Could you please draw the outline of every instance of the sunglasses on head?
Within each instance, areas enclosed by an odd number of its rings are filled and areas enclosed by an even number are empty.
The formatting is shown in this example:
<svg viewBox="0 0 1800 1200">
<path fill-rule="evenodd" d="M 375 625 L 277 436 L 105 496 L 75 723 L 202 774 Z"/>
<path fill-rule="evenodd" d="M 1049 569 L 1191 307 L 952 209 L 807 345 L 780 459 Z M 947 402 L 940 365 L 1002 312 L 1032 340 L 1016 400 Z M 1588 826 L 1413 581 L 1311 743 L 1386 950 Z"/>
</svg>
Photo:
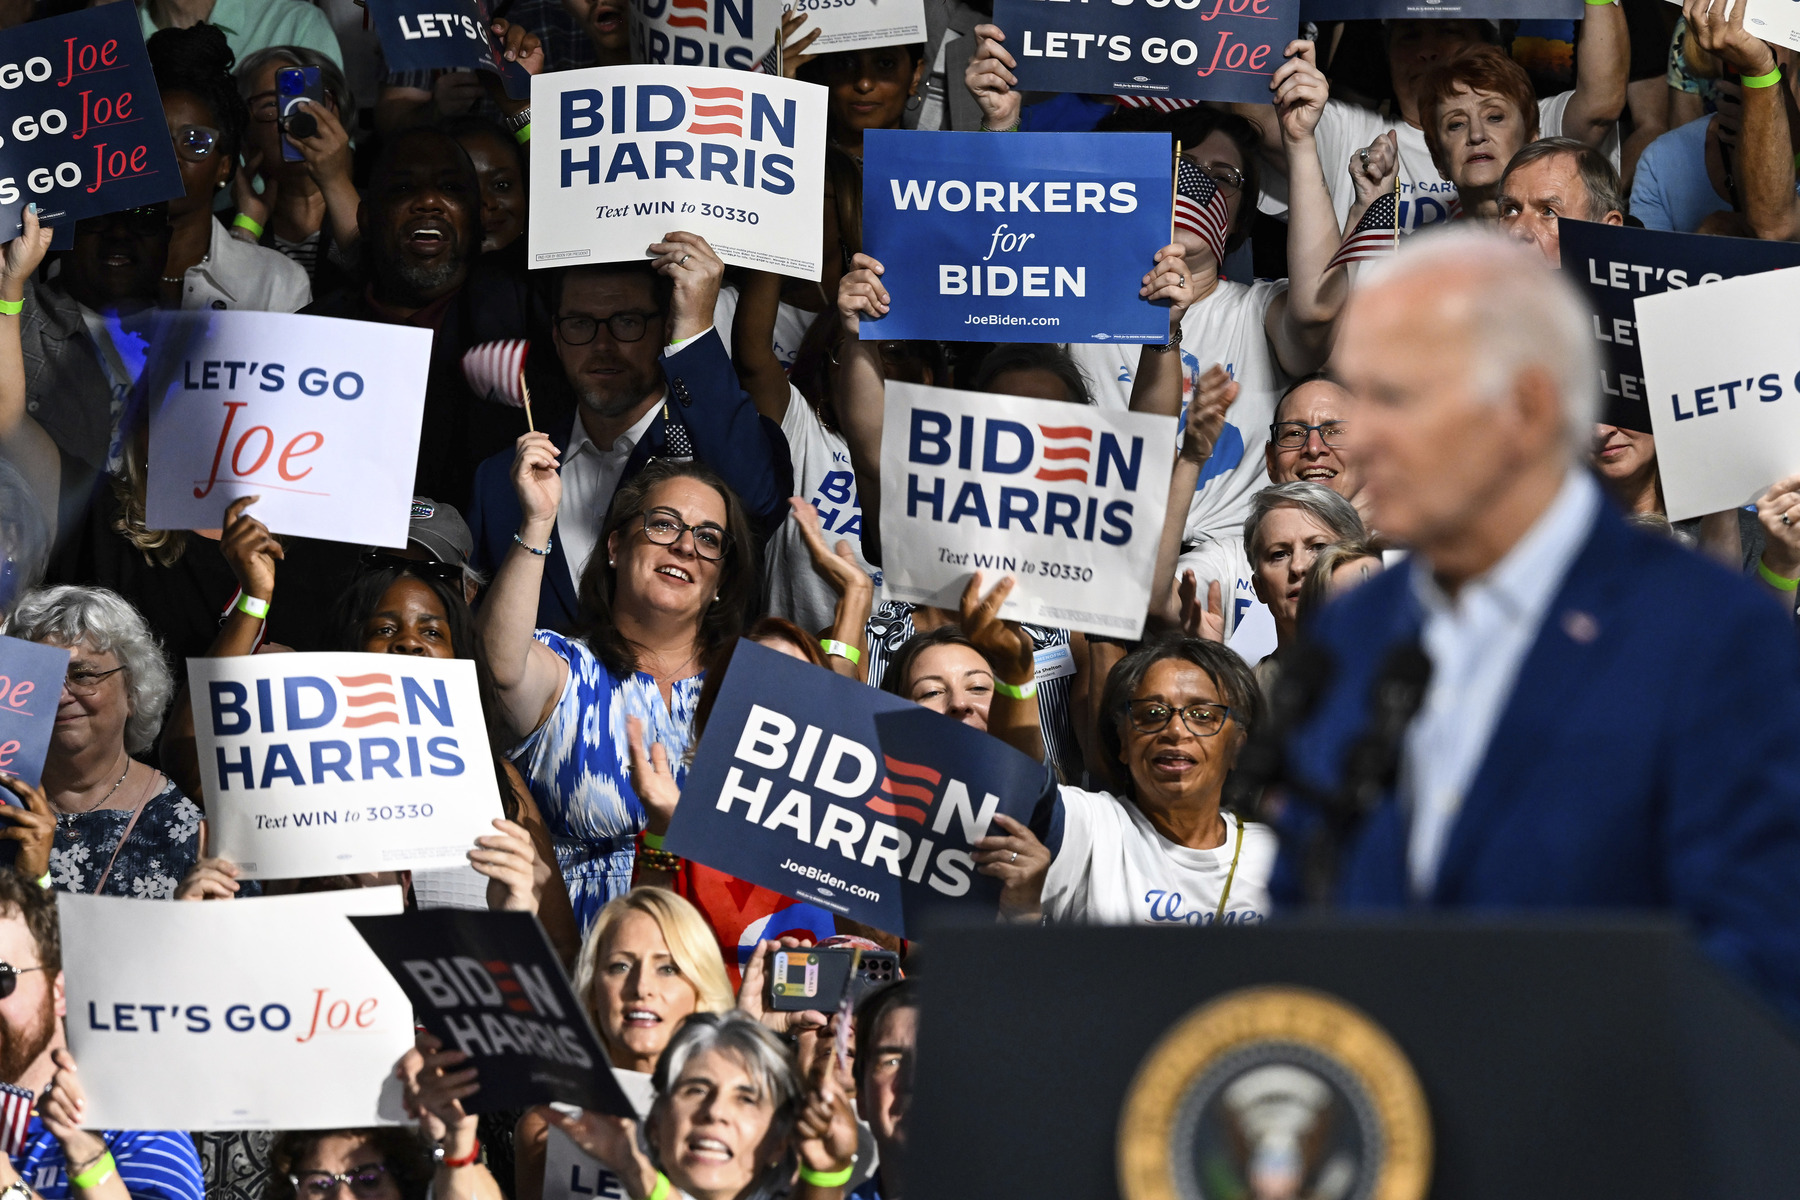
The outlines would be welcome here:
<svg viewBox="0 0 1800 1200">
<path fill-rule="evenodd" d="M 421 577 L 448 584 L 460 586 L 463 580 L 463 570 L 460 565 L 442 562 L 435 559 L 414 559 L 381 552 L 366 552 L 359 559 L 362 568 L 369 571 L 388 570 L 399 570 Z"/>
<path fill-rule="evenodd" d="M 384 1163 L 373 1163 L 340 1173 L 314 1171 L 291 1174 L 288 1177 L 300 1200 L 322 1200 L 334 1193 L 339 1183 L 348 1185 L 353 1195 L 366 1198 L 378 1196 L 389 1171 Z"/>
<path fill-rule="evenodd" d="M 4 999 L 13 994 L 16 989 L 19 976 L 25 973 L 44 970 L 43 966 L 25 967 L 17 967 L 4 962 L 0 962 L 0 999 Z"/>
</svg>

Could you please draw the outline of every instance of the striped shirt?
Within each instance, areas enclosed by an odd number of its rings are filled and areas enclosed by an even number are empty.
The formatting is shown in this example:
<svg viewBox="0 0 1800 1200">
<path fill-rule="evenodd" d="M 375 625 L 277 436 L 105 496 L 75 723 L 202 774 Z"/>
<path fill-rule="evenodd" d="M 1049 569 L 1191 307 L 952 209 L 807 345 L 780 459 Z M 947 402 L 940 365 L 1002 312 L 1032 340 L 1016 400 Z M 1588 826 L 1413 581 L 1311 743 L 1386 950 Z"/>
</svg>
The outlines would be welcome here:
<svg viewBox="0 0 1800 1200">
<path fill-rule="evenodd" d="M 195 1146 L 186 1133 L 170 1131 L 105 1131 L 100 1135 L 115 1158 L 116 1168 L 134 1200 L 204 1200 L 205 1183 Z M 17 1172 L 42 1200 L 66 1200 L 71 1191 L 62 1144 L 45 1127 L 40 1117 L 34 1115 L 27 1129 L 26 1140 L 11 1162 Z"/>
</svg>

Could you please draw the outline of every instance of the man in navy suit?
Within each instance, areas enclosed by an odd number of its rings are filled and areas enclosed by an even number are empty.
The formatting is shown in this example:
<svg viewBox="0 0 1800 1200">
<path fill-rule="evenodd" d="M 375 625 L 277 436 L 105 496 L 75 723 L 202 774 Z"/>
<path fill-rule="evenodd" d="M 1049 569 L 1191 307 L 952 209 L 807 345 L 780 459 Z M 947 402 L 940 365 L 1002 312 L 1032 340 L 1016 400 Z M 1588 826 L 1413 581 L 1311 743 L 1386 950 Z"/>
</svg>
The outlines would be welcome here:
<svg viewBox="0 0 1800 1200">
<path fill-rule="evenodd" d="M 712 321 L 724 266 L 701 236 L 680 231 L 649 247 L 653 260 L 565 269 L 556 280 L 552 340 L 563 373 L 578 402 L 571 426 L 547 430 L 560 454 L 564 500 L 552 538 L 536 624 L 573 636 L 584 632 L 578 599 L 579 582 L 616 489 L 654 458 L 696 459 L 715 469 L 737 493 L 753 523 L 766 537 L 783 521 L 792 489 L 791 456 L 779 425 L 760 416 L 738 381 L 728 351 Z M 491 572 L 505 559 L 521 518 L 510 478 L 512 449 L 484 461 L 477 470 L 468 521 L 475 538 L 474 566 Z"/>
<path fill-rule="evenodd" d="M 1353 431 L 1376 527 L 1414 550 L 1409 562 L 1364 584 L 1321 613 L 1311 635 L 1336 665 L 1312 715 L 1290 739 L 1291 768 L 1298 781 L 1329 794 L 1340 785 L 1347 750 L 1369 726 L 1371 687 L 1394 648 L 1416 642 L 1432 663 L 1431 678 L 1402 745 L 1398 782 L 1342 849 L 1337 898 L 1347 907 L 1500 909 L 1659 908 L 1685 916 L 1711 955 L 1800 1020 L 1800 650 L 1788 615 L 1746 582 L 1669 540 L 1627 527 L 1582 465 L 1599 404 L 1589 311 L 1568 282 L 1528 251 L 1485 233 L 1446 233 L 1409 248 L 1362 280 L 1341 321 L 1334 368 L 1353 397 Z M 1300 843 L 1289 838 L 1280 878 L 1293 879 Z"/>
</svg>

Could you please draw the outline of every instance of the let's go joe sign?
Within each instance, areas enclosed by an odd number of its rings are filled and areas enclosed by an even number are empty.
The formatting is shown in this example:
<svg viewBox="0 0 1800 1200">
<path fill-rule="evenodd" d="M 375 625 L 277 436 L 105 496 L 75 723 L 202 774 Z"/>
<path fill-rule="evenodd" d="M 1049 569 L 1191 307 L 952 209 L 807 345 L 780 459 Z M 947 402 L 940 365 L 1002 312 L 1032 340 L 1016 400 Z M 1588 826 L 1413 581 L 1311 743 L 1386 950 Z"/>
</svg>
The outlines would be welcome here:
<svg viewBox="0 0 1800 1200">
<path fill-rule="evenodd" d="M 218 528 L 228 503 L 245 494 L 262 496 L 254 512 L 273 532 L 389 547 L 405 546 L 432 336 L 430 330 L 312 316 L 244 311 L 170 313 L 160 326 L 146 380 L 150 410 L 149 526 L 160 529 Z"/>
</svg>

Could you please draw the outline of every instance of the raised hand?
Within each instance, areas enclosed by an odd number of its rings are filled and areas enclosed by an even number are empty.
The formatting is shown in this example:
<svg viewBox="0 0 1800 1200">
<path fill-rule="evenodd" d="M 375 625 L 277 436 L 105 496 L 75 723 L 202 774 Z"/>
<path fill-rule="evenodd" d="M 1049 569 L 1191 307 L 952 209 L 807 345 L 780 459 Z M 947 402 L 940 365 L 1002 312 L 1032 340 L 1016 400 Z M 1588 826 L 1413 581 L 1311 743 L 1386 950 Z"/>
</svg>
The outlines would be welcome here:
<svg viewBox="0 0 1800 1200">
<path fill-rule="evenodd" d="M 531 1110 L 548 1124 L 561 1130 L 584 1152 L 598 1160 L 618 1177 L 632 1200 L 645 1200 L 657 1186 L 655 1167 L 639 1147 L 636 1121 L 583 1110 L 572 1116 L 549 1106 Z"/>
<path fill-rule="evenodd" d="M 524 26 L 510 24 L 504 20 L 497 20 L 491 23 L 490 29 L 501 44 L 503 57 L 508 61 L 519 63 L 530 76 L 542 73 L 545 65 L 545 53 L 539 37 Z"/>
<path fill-rule="evenodd" d="M 262 498 L 258 495 L 236 498 L 226 509 L 219 548 L 244 594 L 265 602 L 272 599 L 276 575 L 276 563 L 284 559 L 285 552 L 281 544 L 259 520 L 249 515 L 247 510 Z"/>
<path fill-rule="evenodd" d="M 1773 50 L 1769 45 L 1744 29 L 1748 0 L 1713 0 L 1683 0 L 1683 13 L 1699 47 L 1718 58 L 1729 74 L 1754 77 L 1767 74 L 1776 69 L 1777 63 Z"/>
<path fill-rule="evenodd" d="M 1757 515 L 1766 535 L 1766 544 L 1761 561 L 1771 571 L 1785 578 L 1800 578 L 1800 473 L 1779 480 L 1763 493 L 1756 502 Z"/>
<path fill-rule="evenodd" d="M 980 23 L 973 32 L 980 42 L 966 69 L 964 83 L 983 111 L 983 126 L 990 131 L 1009 131 L 1019 120 L 1023 99 L 1016 89 L 1017 79 L 1013 72 L 1018 64 L 1003 44 L 1007 37 L 997 25 Z"/>
<path fill-rule="evenodd" d="M 0 299 L 17 300 L 22 298 L 25 281 L 38 269 L 47 253 L 53 236 L 53 229 L 38 222 L 35 203 L 26 207 L 21 216 L 23 227 L 19 235 L 4 244 L 4 256 L 0 263 Z"/>
<path fill-rule="evenodd" d="M 1351 156 L 1348 167 L 1357 201 L 1364 204 L 1393 189 L 1398 170 L 1397 132 L 1391 130 L 1377 136 L 1367 147 Z"/>
<path fill-rule="evenodd" d="M 1196 380 L 1194 396 L 1189 403 L 1180 455 L 1192 462 L 1203 462 L 1210 458 L 1224 426 L 1226 415 L 1239 394 L 1239 385 L 1231 378 L 1222 365 L 1215 364 Z"/>
<path fill-rule="evenodd" d="M 1017 582 L 1011 575 L 1005 576 L 985 599 L 981 594 L 982 574 L 974 572 L 960 597 L 960 615 L 962 632 L 996 668 L 1006 683 L 1021 687 L 1033 681 L 1036 670 L 1034 646 L 1030 637 L 1018 623 L 999 618 L 1000 609 Z"/>
<path fill-rule="evenodd" d="M 1197 575 L 1190 569 L 1184 572 L 1178 588 L 1181 627 L 1188 635 L 1221 644 L 1225 641 L 1224 618 L 1221 583 L 1216 579 L 1209 583 L 1204 606 L 1199 602 Z"/>
<path fill-rule="evenodd" d="M 646 833 L 659 837 L 666 834 L 680 798 L 680 790 L 675 778 L 666 747 L 660 742 L 646 743 L 646 724 L 640 717 L 627 715 L 626 719 L 631 781 L 646 813 Z"/>
<path fill-rule="evenodd" d="M 1179 339 L 1182 321 L 1186 312 L 1199 298 L 1199 285 L 1187 264 L 1183 247 L 1178 243 L 1171 243 L 1156 251 L 1152 269 L 1141 279 L 1140 296 L 1152 303 L 1168 303 L 1172 338 Z"/>
<path fill-rule="evenodd" d="M 402 1084 L 402 1104 L 405 1112 L 420 1123 L 421 1132 L 433 1142 L 441 1142 L 454 1131 L 473 1133 L 477 1118 L 463 1111 L 462 1101 L 479 1092 L 478 1071 L 472 1067 L 461 1070 L 453 1069 L 468 1060 L 468 1055 L 460 1050 L 445 1050 L 440 1040 L 422 1030 L 416 1034 L 415 1047 L 402 1056 L 395 1068 L 395 1074 Z"/>
<path fill-rule="evenodd" d="M 1329 82 L 1316 65 L 1316 44 L 1306 39 L 1294 39 L 1285 48 L 1286 61 L 1273 74 L 1270 86 L 1275 95 L 1274 104 L 1284 140 L 1293 143 L 1311 139 L 1329 98 Z"/>
<path fill-rule="evenodd" d="M 834 1054 L 816 1052 L 809 1073 L 809 1087 L 793 1134 L 800 1159 L 805 1168 L 821 1173 L 839 1173 L 853 1163 L 857 1146 L 857 1124 L 849 1103 L 847 1083 L 837 1075 Z"/>
<path fill-rule="evenodd" d="M 794 519 L 800 530 L 815 572 L 841 597 L 852 591 L 867 588 L 872 594 L 873 582 L 857 561 L 855 549 L 848 540 L 839 539 L 833 549 L 827 550 L 818 513 L 814 505 L 800 497 L 790 497 L 790 506 Z"/>
<path fill-rule="evenodd" d="M 468 852 L 469 861 L 475 870 L 489 880 L 487 891 L 489 909 L 537 914 L 542 885 L 547 879 L 546 864 L 541 863 L 528 832 L 521 826 L 509 820 L 497 818 L 491 822 L 498 833 L 484 835 L 475 839 L 475 848 Z"/>
<path fill-rule="evenodd" d="M 541 432 L 530 432 L 519 437 L 515 444 L 515 457 L 511 474 L 515 492 L 519 500 L 523 521 L 544 524 L 554 521 L 560 503 L 561 482 L 558 470 L 560 454 L 548 435 Z"/>
<path fill-rule="evenodd" d="M 323 189 L 337 182 L 350 180 L 353 173 L 352 151 L 349 137 L 338 116 L 328 104 L 317 103 L 308 106 L 306 111 L 315 118 L 316 130 L 310 137 L 300 138 L 284 132 L 283 137 L 301 151 L 309 176 Z"/>
<path fill-rule="evenodd" d="M 24 808 L 0 804 L 0 840 L 10 840 L 19 844 L 14 864 L 14 871 L 27 880 L 35 881 L 49 873 L 50 854 L 56 833 L 56 816 L 42 787 L 35 787 L 16 777 L 0 773 L 0 786 L 23 800 Z"/>
<path fill-rule="evenodd" d="M 888 314 L 891 296 L 879 280 L 885 269 L 879 261 L 866 254 L 859 253 L 853 256 L 852 269 L 841 278 L 838 294 L 838 310 L 841 327 L 847 337 L 858 338 L 861 320 L 877 320 Z"/>
<path fill-rule="evenodd" d="M 694 233 L 676 231 L 665 235 L 665 239 L 648 247 L 656 271 L 673 281 L 673 295 L 669 327 L 670 344 L 701 334 L 712 325 L 725 266 L 703 237 Z"/>
<path fill-rule="evenodd" d="M 782 47 L 781 63 L 783 76 L 790 79 L 796 78 L 799 71 L 805 64 L 817 58 L 819 54 L 805 53 L 823 32 L 821 28 L 815 28 L 795 41 L 795 34 L 806 21 L 806 15 L 794 9 L 783 16 L 779 36 Z"/>
<path fill-rule="evenodd" d="M 736 1007 L 778 1034 L 785 1036 L 791 1032 L 819 1032 L 829 1024 L 825 1013 L 809 1010 L 793 1012 L 766 1010 L 763 995 L 768 985 L 768 975 L 775 951 L 803 948 L 806 944 L 793 937 L 784 937 L 778 940 L 759 941 L 743 972 Z"/>
</svg>

